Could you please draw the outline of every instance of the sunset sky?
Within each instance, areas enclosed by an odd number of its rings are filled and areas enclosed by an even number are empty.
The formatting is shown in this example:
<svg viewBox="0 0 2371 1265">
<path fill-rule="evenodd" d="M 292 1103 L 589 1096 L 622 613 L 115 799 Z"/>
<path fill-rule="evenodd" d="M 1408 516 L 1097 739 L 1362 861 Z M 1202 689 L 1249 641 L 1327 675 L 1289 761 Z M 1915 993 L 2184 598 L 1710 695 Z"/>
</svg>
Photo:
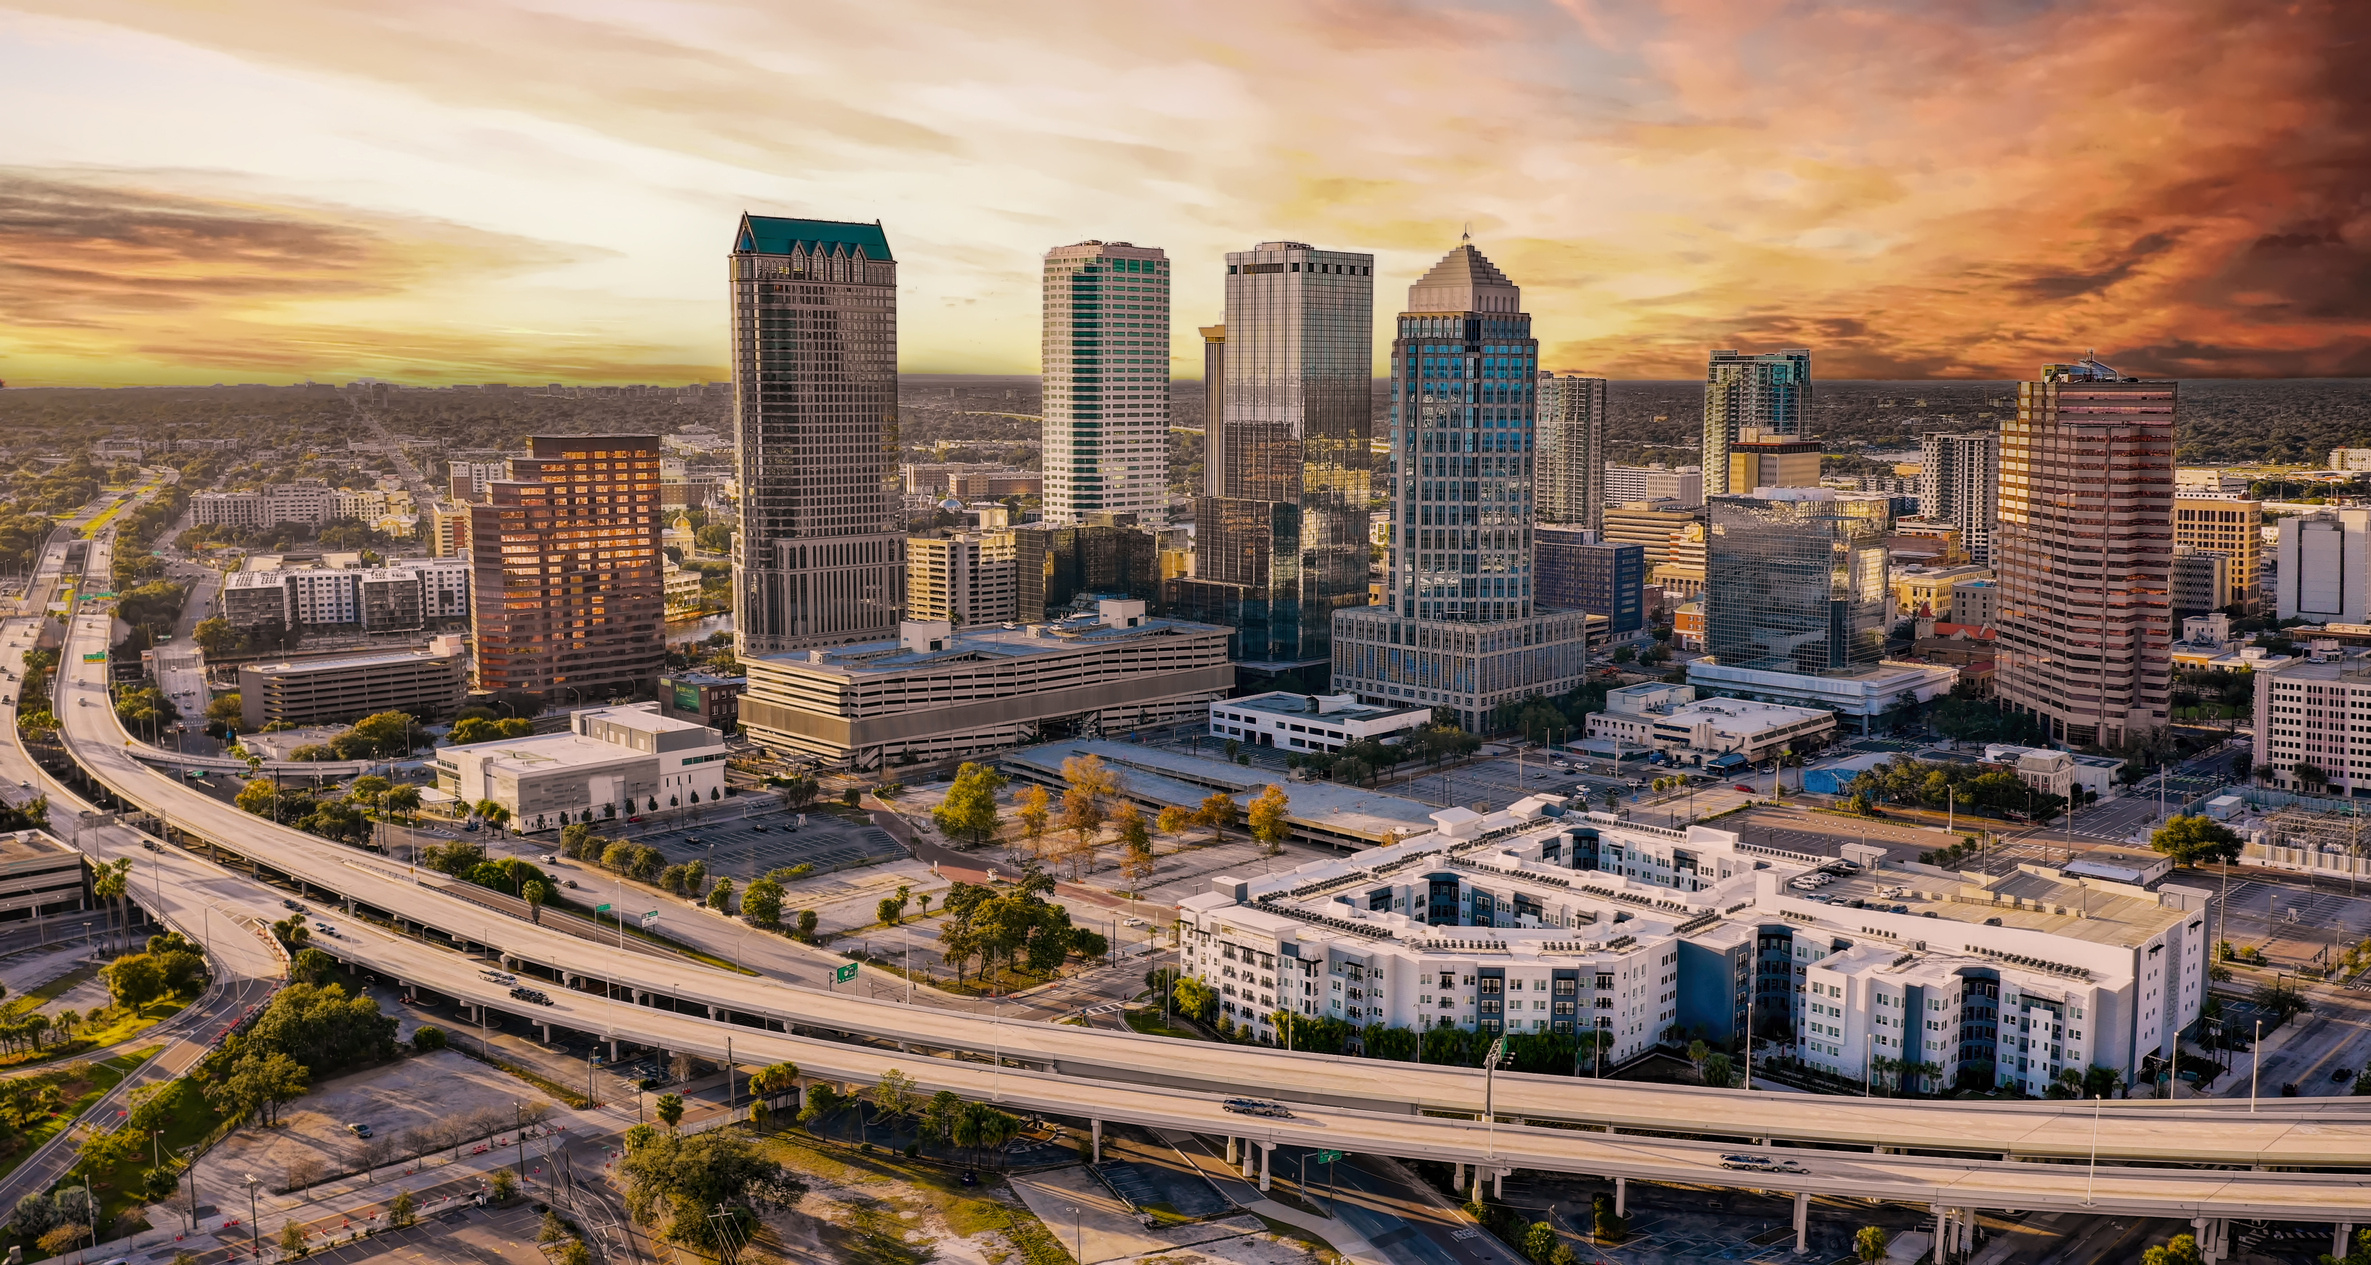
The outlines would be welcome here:
<svg viewBox="0 0 2371 1265">
<path fill-rule="evenodd" d="M 901 367 L 910 372 L 1027 373 L 1037 370 L 1039 258 L 1047 247 L 1093 237 L 1161 246 L 1176 260 L 1173 369 L 1199 374 L 1196 326 L 1220 318 L 1222 253 L 1274 237 L 1376 253 L 1379 318 L 1463 229 L 1521 286 L 1551 367 L 1623 377 L 1695 377 L 1708 347 L 1811 346 L 1819 377 L 2007 377 L 2092 349 L 2127 371 L 2203 376 L 2371 375 L 2371 5 L 2323 0 L 1902 0 L 1853 4 L 1733 0 L 1481 0 L 1463 7 L 1319 0 L 1072 0 L 663 3 L 658 0 L 0 0 L 0 378 L 14 385 L 316 380 L 678 382 L 725 377 L 725 253 L 739 211 L 882 221 L 901 264 Z"/>
</svg>

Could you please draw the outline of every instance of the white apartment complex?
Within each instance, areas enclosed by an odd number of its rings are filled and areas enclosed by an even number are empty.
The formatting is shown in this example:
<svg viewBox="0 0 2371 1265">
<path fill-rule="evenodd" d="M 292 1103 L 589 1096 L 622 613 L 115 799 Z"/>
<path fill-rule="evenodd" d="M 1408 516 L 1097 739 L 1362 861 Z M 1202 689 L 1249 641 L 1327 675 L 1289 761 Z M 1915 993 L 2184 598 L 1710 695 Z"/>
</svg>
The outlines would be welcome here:
<svg viewBox="0 0 2371 1265">
<path fill-rule="evenodd" d="M 1060 735 L 1092 736 L 1197 720 L 1234 685 L 1227 627 L 1146 616 L 1143 601 L 1105 599 L 1094 614 L 1046 623 L 954 627 L 947 621 L 903 621 L 898 640 L 743 657 L 749 684 L 738 713 L 751 738 L 772 751 L 868 770 L 902 759 L 932 760 L 1004 749 Z"/>
<path fill-rule="evenodd" d="M 1238 740 L 1246 745 L 1315 752 L 1338 752 L 1349 743 L 1370 740 L 1389 743 L 1432 722 L 1430 707 L 1374 706 L 1359 703 L 1354 695 L 1307 695 L 1283 690 L 1214 702 L 1209 707 L 1209 732 L 1214 738 Z"/>
<path fill-rule="evenodd" d="M 274 623 L 286 628 L 359 625 L 364 631 L 409 631 L 439 622 L 465 620 L 469 615 L 470 564 L 466 558 L 409 560 L 378 568 L 297 566 L 235 572 L 224 577 L 218 612 L 235 628 L 251 629 Z"/>
<path fill-rule="evenodd" d="M 1970 876 L 1929 866 L 1882 864 L 1882 849 L 1853 847 L 1854 863 L 1746 845 L 1733 833 L 1697 825 L 1684 831 L 1639 826 L 1539 795 L 1487 816 L 1455 808 L 1433 814 L 1435 829 L 1410 841 L 1304 865 L 1285 875 L 1214 878 L 1210 892 L 1180 901 L 1183 970 L 1220 994 L 1222 1011 L 1270 1041 L 1277 1010 L 1412 1030 L 1443 1026 L 1486 1032 L 1605 1032 L 1609 1068 L 1667 1041 L 1698 1037 L 1735 1052 L 1747 1030 L 1791 1033 L 1790 1051 L 1835 1076 L 1903 1078 L 1916 1090 L 1963 1084 L 2039 1095 L 2062 1071 L 2106 1066 L 2130 1081 L 2172 1053 L 2177 1034 L 2196 1019 L 2204 996 L 2210 891 L 2071 879 L 2033 863 L 2005 876 Z"/>
<path fill-rule="evenodd" d="M 318 526 L 337 520 L 337 491 L 318 480 L 300 480 L 292 483 L 270 485 L 258 491 L 197 493 L 189 499 L 195 526 L 221 526 L 243 529 L 268 529 L 282 522 Z"/>
<path fill-rule="evenodd" d="M 1169 388 L 1170 265 L 1162 250 L 1119 242 L 1090 241 L 1047 251 L 1043 265 L 1042 343 L 1044 519 L 1055 525 L 1071 525 L 1096 512 L 1132 513 L 1153 527 L 1166 521 Z"/>
<path fill-rule="evenodd" d="M 1919 517 L 1951 526 L 1959 532 L 1961 543 L 1975 563 L 1987 566 L 1991 559 L 1992 534 L 1998 516 L 2000 464 L 1999 434 L 1990 431 L 1964 434 L 1928 433 L 1921 437 L 1921 467 L 1918 479 Z"/>
<path fill-rule="evenodd" d="M 1673 501 L 1681 508 L 1697 508 L 1704 504 L 1703 474 L 1700 466 L 1685 466 L 1672 469 L 1661 465 L 1635 466 L 1609 464 L 1604 468 L 1603 485 L 1604 503 L 1609 506 L 1643 502 Z"/>
</svg>

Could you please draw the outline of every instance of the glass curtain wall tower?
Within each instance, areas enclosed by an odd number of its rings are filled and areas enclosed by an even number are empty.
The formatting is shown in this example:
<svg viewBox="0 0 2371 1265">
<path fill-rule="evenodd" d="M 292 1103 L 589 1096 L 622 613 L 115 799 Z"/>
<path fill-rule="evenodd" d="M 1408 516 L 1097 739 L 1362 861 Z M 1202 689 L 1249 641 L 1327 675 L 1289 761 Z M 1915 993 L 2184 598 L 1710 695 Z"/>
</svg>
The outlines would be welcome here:
<svg viewBox="0 0 2371 1265">
<path fill-rule="evenodd" d="M 1807 349 L 1789 349 L 1767 354 L 1747 354 L 1734 350 L 1713 350 L 1710 355 L 1706 384 L 1701 457 L 1707 496 L 1728 492 L 1749 493 L 1754 489 L 1731 487 L 1729 447 L 1749 431 L 1771 438 L 1805 436 L 1812 400 L 1810 353 Z"/>
<path fill-rule="evenodd" d="M 1166 517 L 1169 402 L 1168 348 L 1170 303 L 1169 263 L 1160 249 L 1091 241 L 1049 250 L 1043 263 L 1042 342 L 1044 513 L 1046 522 L 1068 526 L 1096 513 L 1131 513 L 1143 524 L 1157 527 Z"/>
<path fill-rule="evenodd" d="M 898 426 L 895 264 L 880 225 L 743 215 L 730 258 L 736 451 L 742 518 L 734 546 L 735 628 L 742 657 L 894 637 L 904 600 L 904 535 L 896 489 Z"/>
<path fill-rule="evenodd" d="M 1722 666 L 1808 675 L 1848 674 L 1878 667 L 1882 658 L 1890 603 L 1885 538 L 1889 525 L 1889 498 L 1838 493 L 1820 488 L 1765 488 L 1762 495 L 1724 495 L 1709 498 L 1705 592 L 1706 648 Z"/>
<path fill-rule="evenodd" d="M 1544 373 L 1538 377 L 1538 426 L 1537 511 L 1540 522 L 1600 530 L 1605 502 L 1605 435 L 1608 379 Z"/>
<path fill-rule="evenodd" d="M 1328 663 L 1333 612 L 1366 604 L 1371 457 L 1373 256 L 1269 241 L 1227 257 L 1225 322 L 1205 329 L 1206 367 L 1219 373 L 1206 430 L 1206 494 L 1197 501 L 1195 575 L 1177 582 L 1180 615 L 1238 628 L 1236 657 L 1248 666 L 1279 671 Z"/>
<path fill-rule="evenodd" d="M 1467 729 L 1484 729 L 1493 710 L 1511 701 L 1570 690 L 1586 668 L 1586 614 L 1536 610 L 1534 556 L 1538 349 L 1516 285 L 1467 242 L 1454 249 L 1410 289 L 1392 350 L 1391 482 L 1393 519 L 1384 604 L 1341 614 L 1335 620 L 1334 687 L 1377 702 L 1429 704 L 1455 715 Z"/>
</svg>

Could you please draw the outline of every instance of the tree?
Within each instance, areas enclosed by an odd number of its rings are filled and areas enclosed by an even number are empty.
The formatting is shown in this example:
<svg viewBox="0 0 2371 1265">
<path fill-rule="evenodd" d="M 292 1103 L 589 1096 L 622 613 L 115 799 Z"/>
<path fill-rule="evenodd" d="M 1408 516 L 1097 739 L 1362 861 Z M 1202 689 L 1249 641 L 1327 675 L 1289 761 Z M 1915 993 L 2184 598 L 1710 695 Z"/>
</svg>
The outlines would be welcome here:
<svg viewBox="0 0 2371 1265">
<path fill-rule="evenodd" d="M 415 1030 L 412 1040 L 413 1049 L 421 1054 L 448 1048 L 448 1035 L 441 1029 L 432 1025 L 422 1025 Z"/>
<path fill-rule="evenodd" d="M 720 912 L 729 913 L 733 911 L 735 885 L 730 877 L 719 879 L 707 898 L 707 906 Z"/>
<path fill-rule="evenodd" d="M 732 1233 L 743 1243 L 752 1226 L 753 1210 L 783 1206 L 797 1201 L 804 1189 L 776 1162 L 766 1157 L 746 1135 L 732 1130 L 721 1129 L 690 1135 L 655 1132 L 630 1146 L 618 1166 L 628 1212 L 638 1224 L 658 1229 L 668 1240 L 703 1251 L 718 1246 L 722 1228 L 714 1215 L 723 1209 L 735 1224 Z"/>
<path fill-rule="evenodd" d="M 1862 1227 L 1856 1234 L 1854 1241 L 1854 1254 L 1863 1265 L 1874 1265 L 1885 1258 L 1890 1241 L 1889 1236 L 1883 1228 L 1872 1225 Z"/>
<path fill-rule="evenodd" d="M 885 926 L 896 926 L 901 924 L 906 909 L 911 899 L 910 889 L 902 884 L 893 895 L 880 898 L 876 906 L 877 919 Z"/>
<path fill-rule="evenodd" d="M 1180 806 L 1170 805 L 1162 808 L 1156 819 L 1155 827 L 1159 834 L 1173 838 L 1180 835 L 1194 823 L 1194 815 Z"/>
<path fill-rule="evenodd" d="M 892 1119 L 910 1114 L 923 1102 L 916 1091 L 913 1079 L 895 1068 L 889 1068 L 872 1088 L 870 1095 L 874 1105 L 884 1117 Z"/>
<path fill-rule="evenodd" d="M 389 1209 L 388 1220 L 389 1228 L 403 1228 L 411 1226 L 416 1220 L 416 1205 L 410 1190 L 400 1190 Z"/>
<path fill-rule="evenodd" d="M 2172 818 L 2151 836 L 2152 849 L 2173 859 L 2178 866 L 2191 867 L 2210 861 L 2228 864 L 2239 858 L 2244 842 L 2239 835 L 2221 822 L 2203 815 L 2180 815 Z"/>
<path fill-rule="evenodd" d="M 924 1140 L 939 1144 L 950 1144 L 962 1115 L 965 1104 L 959 1096 L 948 1090 L 939 1090 L 922 1105 L 918 1122 L 920 1135 Z"/>
<path fill-rule="evenodd" d="M 680 1122 L 685 1112 L 685 1102 L 680 1094 L 668 1093 L 660 1096 L 656 1101 L 655 1112 L 663 1124 L 673 1130 Z"/>
<path fill-rule="evenodd" d="M 219 661 L 235 653 L 240 641 L 240 634 L 224 617 L 217 615 L 199 621 L 193 628 L 192 635 L 207 659 Z"/>
<path fill-rule="evenodd" d="M 521 885 L 520 896 L 528 905 L 531 923 L 540 924 L 540 916 L 542 908 L 548 897 L 549 891 L 543 881 L 531 880 Z"/>
<path fill-rule="evenodd" d="M 292 955 L 290 977 L 295 982 L 313 985 L 327 984 L 334 980 L 338 964 L 334 958 L 319 949 L 307 947 L 297 951 Z"/>
<path fill-rule="evenodd" d="M 128 1011 L 137 1011 L 166 992 L 164 974 L 156 959 L 144 953 L 121 957 L 100 972 L 106 980 L 114 1004 Z"/>
<path fill-rule="evenodd" d="M 779 926 L 783 907 L 784 889 L 781 883 L 768 876 L 763 876 L 751 882 L 741 897 L 741 909 L 744 919 L 755 927 L 772 928 Z"/>
<path fill-rule="evenodd" d="M 1042 840 L 1050 825 L 1051 809 L 1051 798 L 1045 787 L 1033 785 L 1023 792 L 1020 798 L 1017 811 L 1023 839 L 1029 852 L 1035 856 L 1040 850 Z"/>
<path fill-rule="evenodd" d="M 1227 830 L 1233 827 L 1237 821 L 1238 806 L 1230 795 L 1223 792 L 1214 792 L 1202 800 L 1195 814 L 1196 823 L 1211 829 L 1213 842 L 1222 841 Z"/>
<path fill-rule="evenodd" d="M 2143 1255 L 2143 1265 L 2204 1265 L 2194 1234 L 2175 1235 L 2167 1244 L 2146 1249 Z"/>
<path fill-rule="evenodd" d="M 1061 827 L 1073 835 L 1073 843 L 1065 852 L 1065 857 L 1070 861 L 1073 881 L 1077 881 L 1096 864 L 1098 834 L 1109 817 L 1099 780 L 1072 784 L 1063 794 Z M 1074 766 L 1082 763 L 1081 758 L 1073 757 L 1065 763 L 1066 773 Z M 1093 761 L 1100 769 L 1100 761 L 1090 756 L 1083 759 Z"/>
<path fill-rule="evenodd" d="M 1249 804 L 1248 823 L 1249 831 L 1271 856 L 1279 854 L 1285 841 L 1290 838 L 1289 799 L 1280 786 L 1271 783 Z"/>
<path fill-rule="evenodd" d="M 1531 1222 L 1523 1233 L 1521 1247 L 1525 1256 L 1538 1265 L 1549 1265 L 1556 1249 L 1560 1244 L 1554 1225 L 1544 1221 Z"/>
<path fill-rule="evenodd" d="M 934 821 L 947 836 L 970 835 L 976 844 L 983 843 L 996 832 L 1000 823 L 997 797 L 1008 784 L 1007 779 L 991 766 L 966 762 L 961 766 L 943 802 L 931 812 Z"/>
<path fill-rule="evenodd" d="M 799 939 L 812 942 L 817 932 L 819 917 L 815 910 L 809 909 L 800 911 L 797 916 L 797 935 Z"/>
<path fill-rule="evenodd" d="M 1197 978 L 1185 977 L 1177 982 L 1173 996 L 1174 1004 L 1178 1012 L 1205 1023 L 1211 1022 L 1217 1010 L 1217 997 L 1214 990 Z"/>
</svg>

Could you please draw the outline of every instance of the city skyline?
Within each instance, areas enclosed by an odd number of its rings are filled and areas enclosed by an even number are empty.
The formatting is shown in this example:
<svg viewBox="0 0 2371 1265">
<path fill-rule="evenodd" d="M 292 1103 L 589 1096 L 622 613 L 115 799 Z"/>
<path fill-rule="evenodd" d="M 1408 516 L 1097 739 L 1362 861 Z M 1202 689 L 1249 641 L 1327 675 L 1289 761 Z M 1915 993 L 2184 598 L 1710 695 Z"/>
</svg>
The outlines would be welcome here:
<svg viewBox="0 0 2371 1265">
<path fill-rule="evenodd" d="M 2181 377 L 2371 373 L 2359 201 L 2370 129 L 2338 76 L 2367 16 L 2326 2 L 2262 12 L 2224 3 L 2084 3 L 2028 12 L 1822 7 L 1766 17 L 1709 6 L 1516 5 L 1482 14 L 1387 11 L 1351 16 L 1316 2 L 1184 15 L 1151 8 L 990 16 L 920 2 L 818 26 L 803 14 L 718 7 L 693 20 L 488 6 L 432 17 L 415 9 L 21 1 L 0 18 L 0 109 L 29 121 L 0 145 L 0 378 L 27 385 L 385 378 L 409 382 L 722 380 L 724 330 L 705 285 L 719 262 L 707 224 L 735 213 L 882 222 L 901 244 L 901 361 L 910 372 L 1033 373 L 1041 254 L 1082 238 L 1161 242 L 1179 270 L 1168 347 L 1174 377 L 1195 376 L 1198 328 L 1223 307 L 1213 264 L 1242 241 L 1300 239 L 1377 255 L 1379 284 L 1405 285 L 1464 224 L 1531 292 L 1547 369 L 1621 378 L 1687 378 L 1711 347 L 1817 347 L 1824 378 L 2014 377 L 2084 347 L 2140 374 Z"/>
</svg>

